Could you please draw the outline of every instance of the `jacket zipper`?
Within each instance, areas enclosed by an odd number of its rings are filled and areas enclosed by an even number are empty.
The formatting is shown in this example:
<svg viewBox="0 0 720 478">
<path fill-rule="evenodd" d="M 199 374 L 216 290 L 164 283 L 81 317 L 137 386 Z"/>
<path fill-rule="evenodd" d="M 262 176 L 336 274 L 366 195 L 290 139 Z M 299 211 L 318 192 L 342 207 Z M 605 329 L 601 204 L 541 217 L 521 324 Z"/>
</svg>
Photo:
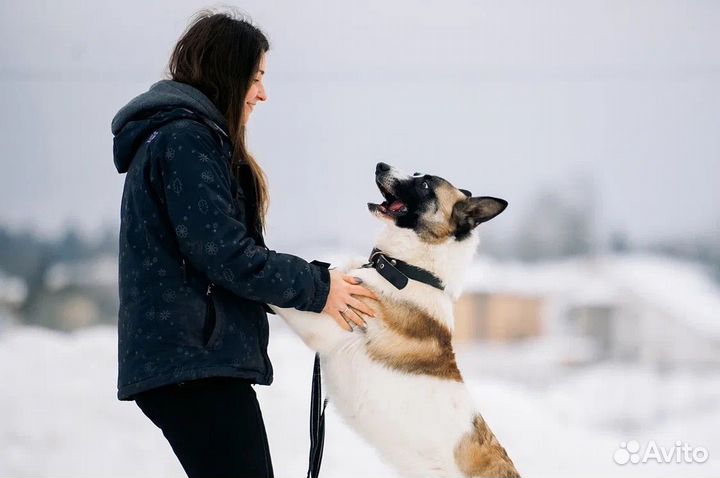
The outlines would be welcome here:
<svg viewBox="0 0 720 478">
<path fill-rule="evenodd" d="M 206 347 L 211 344 L 209 342 L 214 332 L 217 327 L 215 309 L 212 296 L 214 285 L 215 284 L 209 281 L 206 293 L 206 321 L 203 336 L 203 345 Z"/>
<path fill-rule="evenodd" d="M 181 259 L 182 264 L 183 282 L 186 286 L 188 282 L 187 266 L 185 257 Z"/>
</svg>

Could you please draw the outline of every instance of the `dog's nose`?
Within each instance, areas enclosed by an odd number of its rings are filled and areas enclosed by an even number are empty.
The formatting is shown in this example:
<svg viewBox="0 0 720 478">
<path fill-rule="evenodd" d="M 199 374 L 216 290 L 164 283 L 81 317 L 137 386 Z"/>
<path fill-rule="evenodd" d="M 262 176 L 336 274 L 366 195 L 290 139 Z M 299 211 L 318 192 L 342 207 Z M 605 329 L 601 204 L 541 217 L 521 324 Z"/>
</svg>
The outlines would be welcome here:
<svg viewBox="0 0 720 478">
<path fill-rule="evenodd" d="M 391 166 L 383 162 L 379 162 L 376 166 L 376 174 L 389 171 L 391 168 Z"/>
</svg>

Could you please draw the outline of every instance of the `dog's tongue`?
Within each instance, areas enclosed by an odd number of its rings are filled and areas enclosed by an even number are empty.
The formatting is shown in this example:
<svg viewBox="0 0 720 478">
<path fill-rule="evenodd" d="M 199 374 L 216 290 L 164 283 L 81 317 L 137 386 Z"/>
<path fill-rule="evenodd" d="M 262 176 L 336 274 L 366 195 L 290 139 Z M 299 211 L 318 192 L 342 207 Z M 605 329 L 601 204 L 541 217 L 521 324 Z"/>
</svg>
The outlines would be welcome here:
<svg viewBox="0 0 720 478">
<path fill-rule="evenodd" d="M 393 203 L 389 205 L 389 210 L 393 211 L 394 212 L 398 212 L 404 209 L 406 205 L 401 201 L 397 200 L 393 202 Z"/>
</svg>

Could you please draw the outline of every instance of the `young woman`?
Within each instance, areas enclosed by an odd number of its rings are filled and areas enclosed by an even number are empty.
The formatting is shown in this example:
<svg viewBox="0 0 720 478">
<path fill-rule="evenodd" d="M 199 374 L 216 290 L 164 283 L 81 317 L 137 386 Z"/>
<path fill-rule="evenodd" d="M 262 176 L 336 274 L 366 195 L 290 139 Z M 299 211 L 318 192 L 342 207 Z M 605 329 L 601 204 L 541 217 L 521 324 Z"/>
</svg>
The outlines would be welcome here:
<svg viewBox="0 0 720 478">
<path fill-rule="evenodd" d="M 245 129 L 255 107 L 268 99 L 263 82 L 267 71 L 268 40 L 257 27 L 231 13 L 200 12 L 177 43 L 169 63 L 169 80 L 161 80 L 122 108 L 112 121 L 115 168 L 126 174 L 122 201 L 119 264 L 119 356 L 118 399 L 133 400 L 166 437 L 189 476 L 273 476 L 272 466 L 261 412 L 251 384 L 271 384 L 272 368 L 267 353 L 268 333 L 267 304 L 330 314 L 344 329 L 365 325 L 359 313 L 372 316 L 372 311 L 352 295 L 375 296 L 355 279 L 292 255 L 270 251 L 262 240 L 269 193 L 263 170 L 246 149 Z"/>
</svg>

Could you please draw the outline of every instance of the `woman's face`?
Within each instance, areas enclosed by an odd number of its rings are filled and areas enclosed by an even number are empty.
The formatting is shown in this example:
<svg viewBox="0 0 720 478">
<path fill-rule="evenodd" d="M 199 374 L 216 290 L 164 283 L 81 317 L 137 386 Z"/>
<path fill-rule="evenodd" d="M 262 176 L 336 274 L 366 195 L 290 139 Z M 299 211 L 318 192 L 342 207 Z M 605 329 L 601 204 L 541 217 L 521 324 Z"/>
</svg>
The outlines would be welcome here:
<svg viewBox="0 0 720 478">
<path fill-rule="evenodd" d="M 258 101 L 263 101 L 268 100 L 263 81 L 266 68 L 266 54 L 263 54 L 260 60 L 258 70 L 255 75 L 251 80 L 250 86 L 246 96 L 243 108 L 243 125 L 246 125 L 253 110 Z"/>
</svg>

